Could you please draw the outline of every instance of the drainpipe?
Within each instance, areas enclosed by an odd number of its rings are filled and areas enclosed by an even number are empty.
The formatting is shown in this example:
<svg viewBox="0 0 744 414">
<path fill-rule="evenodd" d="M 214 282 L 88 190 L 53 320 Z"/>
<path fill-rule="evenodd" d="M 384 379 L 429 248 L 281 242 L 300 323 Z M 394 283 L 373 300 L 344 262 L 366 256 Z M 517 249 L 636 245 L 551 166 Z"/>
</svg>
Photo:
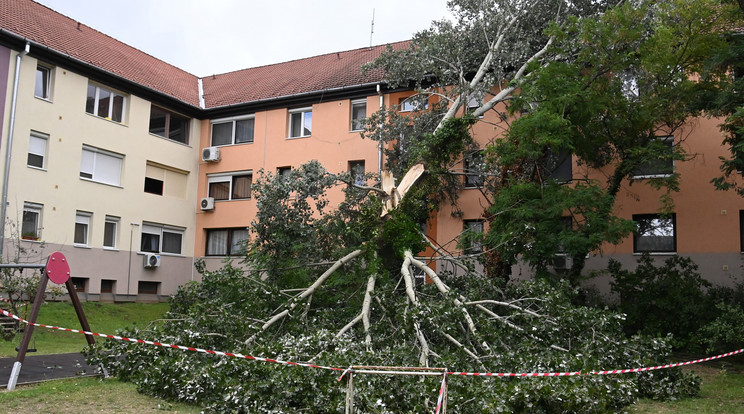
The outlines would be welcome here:
<svg viewBox="0 0 744 414">
<path fill-rule="evenodd" d="M 382 121 L 379 126 L 380 136 L 380 140 L 378 146 L 378 173 L 380 177 L 380 181 L 382 180 L 381 176 L 383 163 L 383 153 L 382 130 L 382 126 L 383 128 Z M 379 106 L 382 110 L 384 106 L 384 97 L 381 90 L 381 86 L 378 82 L 377 87 L 377 92 L 379 96 Z"/>
<path fill-rule="evenodd" d="M 14 129 L 15 117 L 17 104 L 18 88 L 20 73 L 21 63 L 23 56 L 29 53 L 30 49 L 30 43 L 26 42 L 24 50 L 17 55 L 15 69 L 11 108 L 6 156 L 2 194 L 2 198 L 0 208 L 0 260 L 3 256 L 3 250 L 5 239 L 5 227 L 7 211 L 8 188 Z"/>
</svg>

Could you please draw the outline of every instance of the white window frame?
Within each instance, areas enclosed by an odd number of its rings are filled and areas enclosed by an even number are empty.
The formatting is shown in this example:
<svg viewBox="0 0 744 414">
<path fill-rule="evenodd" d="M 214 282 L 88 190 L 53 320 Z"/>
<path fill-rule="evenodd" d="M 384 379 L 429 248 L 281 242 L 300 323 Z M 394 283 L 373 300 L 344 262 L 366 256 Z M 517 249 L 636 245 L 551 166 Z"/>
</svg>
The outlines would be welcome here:
<svg viewBox="0 0 744 414">
<path fill-rule="evenodd" d="M 362 186 L 366 185 L 366 165 L 365 160 L 349 160 L 348 163 L 348 169 L 352 182 L 356 185 Z M 361 165 L 361 174 L 358 174 L 358 169 Z"/>
<path fill-rule="evenodd" d="M 631 177 L 631 179 L 641 179 L 662 178 L 666 178 L 671 176 L 674 172 L 675 168 L 675 163 L 673 159 L 672 162 L 671 173 L 655 174 L 636 174 L 634 173 Z M 674 136 L 660 136 L 655 139 L 662 142 L 665 144 L 670 143 L 669 150 L 673 155 L 674 151 Z"/>
<path fill-rule="evenodd" d="M 103 237 L 103 248 L 109 250 L 113 250 L 117 249 L 117 242 L 119 230 L 120 217 L 106 215 L 105 217 Z M 107 233 L 107 229 L 112 226 L 111 245 L 106 245 Z"/>
<path fill-rule="evenodd" d="M 183 255 L 185 235 L 186 228 L 162 224 L 150 222 L 143 222 L 141 227 L 140 250 L 141 253 L 155 253 L 163 255 L 181 256 Z M 178 234 L 181 240 L 179 252 L 163 252 L 164 233 Z M 158 235 L 158 245 L 157 251 L 151 250 L 143 250 L 142 247 L 143 234 Z"/>
<path fill-rule="evenodd" d="M 126 119 L 127 96 L 123 94 L 106 87 L 91 83 L 89 83 L 88 88 L 95 87 L 94 98 L 94 105 L 91 112 L 87 112 L 87 102 L 86 105 L 86 113 L 118 123 L 124 123 Z M 107 116 L 100 116 L 99 114 L 100 94 L 102 90 L 108 92 L 110 95 L 107 111 Z M 114 103 L 116 95 L 122 98 L 122 107 L 120 116 L 121 120 L 119 121 L 115 120 L 113 115 Z M 87 101 L 88 93 L 86 89 L 86 99 Z"/>
<path fill-rule="evenodd" d="M 233 251 L 233 249 L 238 247 L 237 244 L 245 240 L 249 240 L 250 238 L 249 230 L 245 227 L 237 227 L 235 228 L 220 228 L 206 229 L 206 236 L 205 255 L 211 257 L 223 257 L 238 256 L 244 254 L 244 251 Z M 217 232 L 225 232 L 225 237 L 226 235 L 224 250 L 225 248 L 225 253 L 220 252 L 216 253 L 210 253 L 210 242 L 215 240 L 209 237 L 212 236 Z M 236 242 L 235 239 L 235 232 L 246 232 L 247 237 Z M 216 250 L 215 246 L 213 245 L 211 250 Z"/>
<path fill-rule="evenodd" d="M 467 220 L 463 220 L 463 231 L 469 231 L 478 234 L 483 234 L 485 231 L 485 220 L 481 219 L 469 219 Z M 483 252 L 483 247 L 482 243 L 477 242 L 473 241 L 470 245 L 464 249 L 464 254 L 479 254 Z M 479 229 L 481 231 L 475 231 Z"/>
<path fill-rule="evenodd" d="M 49 135 L 32 130 L 30 133 L 28 155 L 35 155 L 42 158 L 41 166 L 32 165 L 31 166 L 27 156 L 27 166 L 30 168 L 45 170 L 46 168 L 47 154 L 49 139 Z"/>
<path fill-rule="evenodd" d="M 413 112 L 418 111 L 425 110 L 429 108 L 429 104 L 428 97 L 425 99 L 423 99 L 417 95 L 412 95 L 405 98 L 400 101 L 400 112 Z"/>
<path fill-rule="evenodd" d="M 250 144 L 254 143 L 255 135 L 255 115 L 247 115 L 249 116 L 244 116 L 211 120 L 210 123 L 210 140 L 211 146 L 224 146 L 233 145 Z M 230 142 L 223 144 L 215 144 L 213 141 L 213 136 L 214 126 L 221 124 L 231 124 L 231 135 Z M 253 136 L 251 136 L 249 141 L 241 142 L 236 142 L 237 123 L 243 121 L 247 121 L 252 119 L 254 124 L 253 131 Z"/>
<path fill-rule="evenodd" d="M 675 212 L 667 216 L 663 216 L 659 214 L 634 214 L 632 217 L 633 221 L 639 223 L 642 221 L 650 221 L 654 223 L 648 228 L 644 230 L 648 231 L 643 234 L 638 233 L 638 228 L 633 235 L 633 254 L 639 254 L 648 253 L 653 255 L 676 254 L 677 248 L 677 221 Z M 639 244 L 647 237 L 659 237 L 670 238 L 672 247 L 671 249 L 656 250 L 639 248 Z"/>
<path fill-rule="evenodd" d="M 466 153 L 463 159 L 463 168 L 465 176 L 464 185 L 464 189 L 475 189 L 484 187 L 485 178 L 481 168 L 485 162 L 485 152 L 482 150 L 474 150 Z M 472 165 L 476 163 L 479 165 Z"/>
<path fill-rule="evenodd" d="M 75 230 L 73 240 L 73 245 L 80 247 L 89 247 L 92 213 L 83 211 L 76 211 L 75 224 Z M 76 240 L 76 238 L 78 231 L 78 225 L 82 226 L 84 230 L 82 234 L 84 240 L 80 241 Z"/>
<path fill-rule="evenodd" d="M 21 233 L 19 236 L 24 239 L 37 241 L 41 240 L 42 220 L 43 204 L 36 203 L 30 202 L 24 202 L 23 210 L 23 214 L 28 213 L 35 214 L 36 216 L 34 226 L 35 227 L 34 232 L 35 237 L 28 237 L 24 231 L 23 224 L 26 224 L 22 218 L 21 226 Z"/>
<path fill-rule="evenodd" d="M 251 187 L 252 187 L 253 175 L 253 170 L 245 170 L 247 171 L 242 171 L 226 173 L 212 174 L 207 174 L 208 182 L 207 188 L 208 196 L 211 192 L 210 189 L 210 185 L 214 183 L 222 183 L 227 182 L 229 186 L 228 199 L 215 199 L 215 201 L 219 201 L 248 200 L 252 198 L 252 188 L 251 189 L 251 193 L 248 197 L 242 198 L 233 198 L 233 191 L 234 177 L 241 176 L 251 176 Z"/>
<path fill-rule="evenodd" d="M 312 107 L 308 107 L 304 108 L 300 108 L 294 109 L 288 111 L 288 139 L 301 138 L 308 137 L 312 135 Z M 301 114 L 299 118 L 300 120 L 299 135 L 292 135 L 293 128 L 294 124 L 293 120 L 295 114 Z M 306 121 L 307 116 L 306 116 L 309 112 L 310 116 L 310 123 L 309 128 L 307 128 Z M 304 132 L 306 128 L 309 130 L 309 134 L 305 134 Z"/>
<path fill-rule="evenodd" d="M 37 63 L 35 83 L 34 96 L 37 98 L 48 101 L 51 101 L 52 94 L 51 92 L 52 90 L 53 68 L 45 64 Z M 41 81 L 42 79 L 41 95 L 37 94 L 39 87 L 39 72 L 42 72 Z"/>
<path fill-rule="evenodd" d="M 352 100 L 350 104 L 350 131 L 354 132 L 364 130 L 364 126 L 362 120 L 367 117 L 367 113 L 366 109 L 367 105 L 367 99 L 359 99 L 357 100 Z M 354 111 L 355 107 L 359 107 L 364 105 L 364 116 L 361 118 L 354 118 Z"/>
<path fill-rule="evenodd" d="M 121 187 L 122 170 L 124 158 L 123 155 L 115 153 L 89 146 L 83 145 L 81 156 L 80 171 L 80 179 L 114 186 Z M 118 160 L 118 174 L 116 174 L 115 179 L 109 179 L 102 168 L 98 168 L 101 163 Z M 86 157 L 92 157 L 89 161 Z M 86 156 L 86 152 L 90 154 Z M 85 165 L 89 163 L 91 165 Z"/>
<path fill-rule="evenodd" d="M 149 133 L 153 135 L 186 145 L 188 145 L 190 140 L 191 118 L 157 105 L 151 104 L 150 115 L 148 129 Z M 154 108 L 165 113 L 165 123 L 162 134 L 154 132 L 152 127 L 153 113 Z M 170 136 L 170 127 L 173 119 L 179 119 L 183 124 L 183 129 L 181 132 L 183 140 L 176 139 Z"/>
</svg>

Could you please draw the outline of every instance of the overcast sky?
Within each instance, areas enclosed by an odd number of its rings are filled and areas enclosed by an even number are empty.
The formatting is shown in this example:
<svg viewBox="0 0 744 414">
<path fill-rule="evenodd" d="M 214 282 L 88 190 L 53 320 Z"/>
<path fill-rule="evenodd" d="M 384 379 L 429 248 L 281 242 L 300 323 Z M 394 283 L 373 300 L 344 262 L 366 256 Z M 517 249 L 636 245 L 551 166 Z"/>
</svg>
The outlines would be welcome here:
<svg viewBox="0 0 744 414">
<path fill-rule="evenodd" d="M 371 44 L 381 44 L 410 39 L 413 33 L 430 27 L 430 22 L 449 16 L 445 0 L 371 0 L 358 3 L 347 0 L 259 0 L 130 0 L 122 1 L 100 0 L 35 0 L 67 16 L 200 77 L 323 54 L 369 46 L 372 19 L 374 10 L 374 31 Z"/>
</svg>

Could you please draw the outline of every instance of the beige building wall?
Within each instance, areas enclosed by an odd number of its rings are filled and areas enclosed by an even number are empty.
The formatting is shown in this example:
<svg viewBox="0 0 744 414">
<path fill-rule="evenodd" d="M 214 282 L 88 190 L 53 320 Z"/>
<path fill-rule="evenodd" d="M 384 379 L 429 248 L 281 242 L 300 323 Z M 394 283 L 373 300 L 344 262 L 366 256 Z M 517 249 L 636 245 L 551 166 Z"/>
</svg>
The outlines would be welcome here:
<svg viewBox="0 0 744 414">
<path fill-rule="evenodd" d="M 115 91 L 125 96 L 124 120 L 120 123 L 86 113 L 86 94 L 90 79 L 61 67 L 52 67 L 50 94 L 49 99 L 34 97 L 37 60 L 27 55 L 22 60 L 9 180 L 6 237 L 18 236 L 15 225 L 22 222 L 24 203 L 33 203 L 41 206 L 41 229 L 39 241 L 22 241 L 23 247 L 38 252 L 39 261 L 55 250 L 63 252 L 69 259 L 73 277 L 81 279 L 84 291 L 94 297 L 100 293 L 102 287 L 118 300 L 137 294 L 139 282 L 146 282 L 145 290 L 151 292 L 156 285 L 158 295 L 174 294 L 177 287 L 193 278 L 194 220 L 196 207 L 197 165 L 200 123 L 195 119 L 190 122 L 190 146 L 149 134 L 150 102 L 125 91 Z M 161 254 L 161 266 L 150 269 L 144 269 L 140 240 L 143 224 L 154 223 L 171 226 L 182 233 L 181 254 Z M 84 146 L 105 151 L 104 155 L 114 155 L 121 158 L 121 179 L 119 185 L 111 185 L 84 179 L 80 175 Z M 174 173 L 175 179 L 165 182 L 164 196 L 143 192 L 148 163 L 162 167 Z M 29 167 L 27 163 L 31 131 L 47 135 L 43 168 Z M 85 245 L 74 244 L 76 216 L 79 211 L 88 214 L 88 239 Z M 104 228 L 107 217 L 118 220 L 114 248 L 104 247 Z M 9 114 L 15 56 L 13 51 L 5 115 Z M 6 126 L 2 136 L 2 163 L 4 163 L 8 131 Z M 6 257 L 13 251 L 6 246 Z"/>
</svg>

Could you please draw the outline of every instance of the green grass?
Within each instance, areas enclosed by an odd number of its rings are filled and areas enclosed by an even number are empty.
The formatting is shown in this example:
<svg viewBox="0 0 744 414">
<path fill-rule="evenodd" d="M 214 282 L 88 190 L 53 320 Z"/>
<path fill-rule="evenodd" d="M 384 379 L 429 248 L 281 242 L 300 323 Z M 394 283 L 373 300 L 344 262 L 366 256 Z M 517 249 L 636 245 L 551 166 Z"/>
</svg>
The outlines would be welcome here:
<svg viewBox="0 0 744 414">
<path fill-rule="evenodd" d="M 0 406 L 4 412 L 36 414 L 41 413 L 65 413 L 76 414 L 82 412 L 111 413 L 198 413 L 202 412 L 198 407 L 181 403 L 170 402 L 144 395 L 137 392 L 135 385 L 112 379 L 103 380 L 89 377 L 64 380 L 51 381 L 33 385 L 19 386 L 15 391 L 0 391 Z"/>
<path fill-rule="evenodd" d="M 714 362 L 694 365 L 684 369 L 692 371 L 702 378 L 701 393 L 699 397 L 666 402 L 661 402 L 649 400 L 642 400 L 630 408 L 628 412 L 633 414 L 660 413 L 674 413 L 686 414 L 709 413 L 736 414 L 744 412 L 744 357 L 730 357 Z"/>
<path fill-rule="evenodd" d="M 114 334 L 116 330 L 134 325 L 141 326 L 146 326 L 150 321 L 161 318 L 170 306 L 166 303 L 149 304 L 137 303 L 127 303 L 117 304 L 93 302 L 84 302 L 83 309 L 92 331 L 97 333 Z M 35 327 L 30 347 L 35 347 L 38 354 L 51 354 L 56 353 L 79 352 L 88 344 L 84 335 L 45 328 Z M 37 323 L 74 329 L 81 329 L 77 316 L 72 305 L 64 302 L 49 302 L 42 305 Z M 0 340 L 0 357 L 16 356 L 15 347 L 19 345 L 22 335 L 18 335 L 11 341 Z M 18 315 L 27 319 L 26 314 Z"/>
</svg>

